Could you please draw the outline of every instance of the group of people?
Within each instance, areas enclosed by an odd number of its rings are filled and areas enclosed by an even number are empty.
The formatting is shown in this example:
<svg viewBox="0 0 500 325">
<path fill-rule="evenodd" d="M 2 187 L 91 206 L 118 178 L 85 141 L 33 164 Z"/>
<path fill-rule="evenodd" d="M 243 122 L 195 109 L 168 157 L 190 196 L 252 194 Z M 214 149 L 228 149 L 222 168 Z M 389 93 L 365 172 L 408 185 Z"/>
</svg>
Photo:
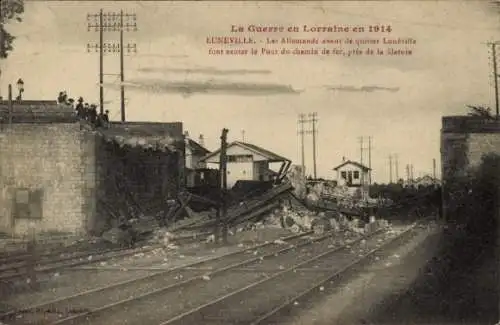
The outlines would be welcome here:
<svg viewBox="0 0 500 325">
<path fill-rule="evenodd" d="M 76 106 L 73 98 L 68 98 L 66 91 L 60 91 L 59 95 L 57 100 L 59 104 L 65 104 L 70 106 L 74 108 L 79 119 L 88 121 L 97 127 L 104 126 L 108 126 L 109 120 L 109 110 L 105 110 L 104 112 L 100 113 L 97 112 L 97 105 L 93 104 L 89 104 L 84 101 L 83 97 L 79 97 L 77 101 Z"/>
</svg>

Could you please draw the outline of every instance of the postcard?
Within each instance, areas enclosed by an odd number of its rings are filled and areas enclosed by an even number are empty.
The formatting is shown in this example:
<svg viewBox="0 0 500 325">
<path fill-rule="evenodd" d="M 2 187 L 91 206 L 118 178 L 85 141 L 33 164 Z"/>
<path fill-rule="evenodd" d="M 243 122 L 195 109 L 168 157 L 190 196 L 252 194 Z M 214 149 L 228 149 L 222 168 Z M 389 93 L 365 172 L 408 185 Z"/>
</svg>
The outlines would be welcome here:
<svg viewBox="0 0 500 325">
<path fill-rule="evenodd" d="M 500 150 L 499 97 L 500 3 L 496 1 L 90 1 L 0 0 L 0 324 L 164 324 L 445 324 L 498 323 L 497 239 Z"/>
</svg>

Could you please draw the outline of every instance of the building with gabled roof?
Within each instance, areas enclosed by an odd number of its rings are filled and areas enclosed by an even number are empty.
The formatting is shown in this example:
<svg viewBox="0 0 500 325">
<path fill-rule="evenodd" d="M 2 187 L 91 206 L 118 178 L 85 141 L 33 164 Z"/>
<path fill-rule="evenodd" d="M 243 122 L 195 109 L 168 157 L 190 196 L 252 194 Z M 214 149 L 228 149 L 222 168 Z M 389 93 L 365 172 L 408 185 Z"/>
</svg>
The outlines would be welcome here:
<svg viewBox="0 0 500 325">
<path fill-rule="evenodd" d="M 227 184 L 230 189 L 238 180 L 269 181 L 282 179 L 285 175 L 291 163 L 289 159 L 256 145 L 245 142 L 235 141 L 227 145 Z M 201 160 L 217 168 L 220 160 L 220 149 L 204 156 Z M 280 164 L 279 171 L 270 170 L 270 164 Z"/>
<path fill-rule="evenodd" d="M 358 162 L 350 160 L 345 160 L 345 157 L 342 163 L 332 169 L 337 172 L 337 184 L 341 186 L 346 186 L 349 190 L 352 195 L 359 195 L 356 193 L 359 193 L 360 198 L 368 198 L 368 191 L 367 184 L 369 180 L 369 174 L 371 170 L 370 168 Z"/>
<path fill-rule="evenodd" d="M 351 165 L 356 167 L 359 169 L 367 172 L 371 170 L 370 168 L 362 164 L 355 161 L 348 160 L 344 162 L 332 169 L 336 171 L 341 169 L 345 166 L 347 165 Z"/>
<path fill-rule="evenodd" d="M 207 183 L 212 183 L 211 179 L 218 176 L 216 170 L 209 171 L 206 167 L 206 163 L 200 160 L 211 152 L 200 143 L 191 139 L 188 132 L 184 132 L 185 140 L 185 163 L 186 185 L 188 187 L 193 187 L 201 185 Z M 203 140 L 203 136 L 200 134 L 200 142 Z M 210 172 L 210 175 L 206 174 Z"/>
</svg>

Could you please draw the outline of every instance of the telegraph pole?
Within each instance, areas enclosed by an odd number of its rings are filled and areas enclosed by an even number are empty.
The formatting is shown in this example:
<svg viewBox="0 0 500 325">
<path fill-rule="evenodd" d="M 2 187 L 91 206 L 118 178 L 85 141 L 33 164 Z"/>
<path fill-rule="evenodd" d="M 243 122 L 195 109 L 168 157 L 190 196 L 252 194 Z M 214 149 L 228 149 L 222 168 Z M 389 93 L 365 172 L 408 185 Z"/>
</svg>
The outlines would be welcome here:
<svg viewBox="0 0 500 325">
<path fill-rule="evenodd" d="M 5 6 L 4 1 L 0 0 L 0 59 L 4 59 L 7 55 L 6 51 L 6 47 L 4 31 L 4 16 L 1 12 L 6 9 Z M 0 78 L 1 76 L 1 71 L 2 67 L 0 64 Z M 1 92 L 0 90 L 0 99 L 2 99 Z"/>
<path fill-rule="evenodd" d="M 301 141 L 301 157 L 302 171 L 304 177 L 305 175 L 305 149 L 304 138 L 305 134 L 304 125 L 307 121 L 305 117 L 305 114 L 299 114 L 299 121 L 298 119 L 299 127 L 299 131 L 298 131 Z"/>
<path fill-rule="evenodd" d="M 363 164 L 363 148 L 364 150 L 363 143 L 363 137 L 359 137 L 360 145 L 360 163 Z"/>
<path fill-rule="evenodd" d="M 103 11 L 101 8 L 99 15 L 99 74 L 100 96 L 100 113 L 103 114 L 104 112 L 104 91 L 103 87 L 104 67 L 104 54 L 103 50 L 104 38 L 103 31 L 104 33 L 103 15 Z"/>
<path fill-rule="evenodd" d="M 99 44 L 94 46 L 95 50 L 99 52 L 99 87 L 100 109 L 100 113 L 103 114 L 104 112 L 104 92 L 103 88 L 104 62 L 103 64 L 104 58 L 104 28 L 105 26 L 103 21 L 104 17 L 102 8 L 98 14 L 87 14 L 88 27 L 88 31 L 91 31 L 91 27 L 92 28 L 99 32 Z M 87 48 L 90 53 L 90 47 L 88 43 Z M 91 21 L 93 20 L 97 20 L 93 23 Z"/>
<path fill-rule="evenodd" d="M 499 75 L 497 70 L 497 64 L 496 47 L 498 44 L 497 42 L 489 43 L 490 47 L 491 45 L 492 53 L 493 69 L 494 83 L 495 104 L 496 118 L 498 119 L 500 114 L 499 109 L 499 96 L 498 81 Z"/>
<path fill-rule="evenodd" d="M 0 59 L 1 59 L 5 52 L 5 44 L 4 35 L 3 24 L 1 21 L 1 13 L 0 16 Z M 0 81 L 1 79 L 2 67 L 0 64 Z M 1 92 L 1 86 L 0 89 L 0 100 L 2 99 Z M 0 4 L 1 4 L 1 0 L 0 0 Z"/>
<path fill-rule="evenodd" d="M 359 136 L 360 146 L 360 164 L 363 165 L 363 149 L 364 151 L 363 142 L 364 138 L 361 136 L 360 138 Z M 364 170 L 362 170 L 360 174 L 361 189 L 362 187 L 364 190 L 365 183 L 364 174 Z M 364 191 L 360 192 L 363 193 L 364 193 Z M 361 197 L 364 199 L 364 196 Z"/>
<path fill-rule="evenodd" d="M 409 184 L 410 180 L 410 166 L 408 163 L 406 166 L 406 175 L 407 181 Z"/>
<path fill-rule="evenodd" d="M 135 44 L 130 43 L 124 46 L 123 36 L 124 31 L 137 31 L 136 16 L 135 14 L 124 14 L 122 9 L 119 13 L 111 12 L 104 14 L 102 8 L 98 14 L 87 14 L 88 26 L 88 32 L 92 29 L 99 32 L 99 44 L 92 43 L 87 43 L 87 51 L 95 50 L 95 52 L 99 52 L 100 60 L 100 70 L 99 76 L 100 92 L 100 113 L 104 113 L 104 93 L 103 89 L 104 65 L 104 54 L 120 52 L 120 77 L 121 111 L 121 121 L 125 123 L 125 106 L 124 73 L 124 55 L 126 50 L 129 53 L 136 52 L 137 48 Z M 120 39 L 118 44 L 114 43 L 104 42 L 104 31 L 110 32 L 113 31 L 120 31 Z M 131 21 L 124 22 L 124 18 Z"/>
<path fill-rule="evenodd" d="M 242 140 L 242 142 L 245 142 L 245 130 L 241 130 Z"/>
<path fill-rule="evenodd" d="M 393 180 L 392 175 L 392 155 L 389 155 L 389 184 L 392 184 Z"/>
<path fill-rule="evenodd" d="M 396 182 L 399 182 L 399 165 L 398 154 L 395 154 L 395 174 Z"/>
<path fill-rule="evenodd" d="M 126 118 L 125 113 L 125 106 L 124 73 L 124 50 L 123 52 L 124 44 L 123 40 L 124 36 L 124 32 L 123 11 L 122 9 L 120 12 L 120 43 L 119 47 L 120 51 L 120 94 L 121 102 L 120 100 L 121 106 L 121 121 L 124 122 Z"/>
<path fill-rule="evenodd" d="M 369 185 L 371 185 L 372 181 L 372 177 L 371 160 L 372 142 L 372 138 L 370 135 L 368 138 L 368 167 L 370 168 L 369 173 Z"/>
<path fill-rule="evenodd" d="M 436 159 L 433 159 L 433 182 L 436 183 Z"/>
<path fill-rule="evenodd" d="M 298 133 L 301 138 L 301 154 L 303 174 L 305 177 L 305 151 L 304 138 L 305 134 L 312 134 L 313 156 L 313 171 L 314 179 L 318 178 L 317 177 L 317 161 L 316 144 L 317 124 L 318 120 L 316 111 L 308 114 L 307 120 L 305 114 L 299 114 L 299 118 L 298 122 L 300 126 Z M 307 123 L 312 125 L 311 129 L 306 131 L 303 125 Z"/>
<path fill-rule="evenodd" d="M 412 163 L 410 166 L 410 176 L 412 182 L 414 179 L 414 167 Z"/>
<path fill-rule="evenodd" d="M 314 179 L 317 179 L 317 174 L 316 155 L 316 136 L 317 130 L 316 126 L 317 118 L 317 114 L 318 113 L 314 112 L 309 114 L 309 122 L 312 123 L 312 130 L 309 132 L 312 133 L 313 151 L 313 171 Z"/>
<path fill-rule="evenodd" d="M 12 92 L 12 86 L 10 83 L 8 86 L 8 102 L 9 126 L 9 130 L 12 123 L 13 108 L 13 104 L 12 97 L 13 97 Z"/>
<path fill-rule="evenodd" d="M 220 166 L 221 186 L 221 202 L 222 210 L 220 214 L 222 214 L 222 240 L 224 244 L 227 244 L 228 234 L 228 230 L 227 209 L 228 207 L 227 196 L 227 137 L 228 129 L 224 128 L 222 131 L 221 138 Z"/>
</svg>

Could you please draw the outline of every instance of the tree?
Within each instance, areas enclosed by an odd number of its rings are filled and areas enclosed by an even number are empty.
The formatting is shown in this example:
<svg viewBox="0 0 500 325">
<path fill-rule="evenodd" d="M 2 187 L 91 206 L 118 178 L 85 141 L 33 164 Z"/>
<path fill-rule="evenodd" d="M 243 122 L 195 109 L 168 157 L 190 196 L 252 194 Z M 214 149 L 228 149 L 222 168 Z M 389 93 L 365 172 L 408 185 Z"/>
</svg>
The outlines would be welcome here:
<svg viewBox="0 0 500 325">
<path fill-rule="evenodd" d="M 470 109 L 469 116 L 473 116 L 480 117 L 488 119 L 492 119 L 494 118 L 491 112 L 491 109 L 488 107 L 476 106 L 468 105 L 466 106 Z"/>
<path fill-rule="evenodd" d="M 13 45 L 15 37 L 6 30 L 5 25 L 12 21 L 22 22 L 21 16 L 24 12 L 24 0 L 0 0 L 0 59 L 5 59 L 8 55 L 13 49 Z"/>
</svg>

